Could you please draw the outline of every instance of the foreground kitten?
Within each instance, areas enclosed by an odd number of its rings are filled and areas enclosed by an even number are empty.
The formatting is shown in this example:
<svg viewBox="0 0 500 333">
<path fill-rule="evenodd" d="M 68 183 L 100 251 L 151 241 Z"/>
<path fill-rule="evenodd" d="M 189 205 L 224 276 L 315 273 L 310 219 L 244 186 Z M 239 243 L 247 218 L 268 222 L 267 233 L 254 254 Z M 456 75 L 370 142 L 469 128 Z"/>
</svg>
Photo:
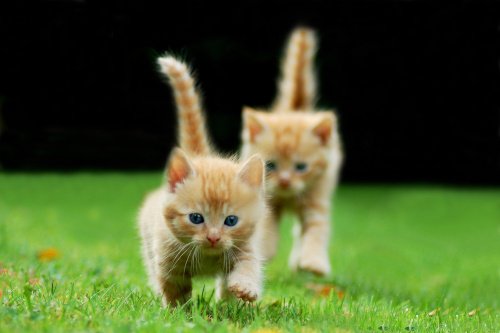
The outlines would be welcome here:
<svg viewBox="0 0 500 333">
<path fill-rule="evenodd" d="M 198 93 L 195 89 L 195 84 L 186 65 L 171 57 L 158 58 L 162 72 L 167 76 L 174 91 L 178 111 L 180 148 L 175 148 L 169 159 L 167 169 L 167 184 L 148 195 L 139 213 L 139 224 L 143 255 L 150 282 L 154 289 L 162 295 L 164 304 L 172 306 L 185 302 L 190 298 L 192 286 L 191 278 L 196 275 L 218 275 L 217 292 L 218 298 L 233 295 L 246 301 L 256 301 L 261 291 L 261 262 L 259 252 L 259 236 L 258 223 L 266 217 L 265 189 L 264 182 L 265 169 L 263 160 L 257 156 L 252 156 L 243 164 L 216 156 L 210 147 Z"/>
<path fill-rule="evenodd" d="M 269 259 L 275 255 L 278 241 L 278 223 L 284 210 L 292 210 L 297 214 L 300 221 L 294 233 L 295 239 L 289 262 L 291 268 L 310 271 L 319 275 L 329 274 L 331 270 L 328 252 L 330 229 L 331 196 L 336 186 L 342 159 L 340 140 L 338 135 L 336 117 L 333 111 L 314 111 L 316 96 L 316 83 L 313 68 L 313 60 L 316 49 L 316 39 L 313 31 L 305 28 L 298 28 L 291 34 L 284 58 L 278 96 L 270 112 L 259 111 L 244 107 L 243 141 L 242 154 L 244 158 L 256 153 L 261 154 L 267 161 L 267 183 L 268 191 L 272 198 L 273 215 L 266 222 L 267 231 L 263 249 L 265 257 Z"/>
</svg>

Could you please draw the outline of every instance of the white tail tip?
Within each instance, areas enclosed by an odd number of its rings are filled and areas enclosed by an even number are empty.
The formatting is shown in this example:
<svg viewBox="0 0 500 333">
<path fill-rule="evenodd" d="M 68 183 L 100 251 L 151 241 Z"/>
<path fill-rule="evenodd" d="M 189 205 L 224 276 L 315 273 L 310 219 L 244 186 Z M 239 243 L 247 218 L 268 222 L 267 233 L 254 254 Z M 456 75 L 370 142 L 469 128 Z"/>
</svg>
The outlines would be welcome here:
<svg viewBox="0 0 500 333">
<path fill-rule="evenodd" d="M 174 73 L 185 72 L 187 68 L 185 64 L 172 56 L 165 56 L 163 57 L 159 57 L 157 61 L 160 66 L 162 71 L 169 74 Z"/>
</svg>

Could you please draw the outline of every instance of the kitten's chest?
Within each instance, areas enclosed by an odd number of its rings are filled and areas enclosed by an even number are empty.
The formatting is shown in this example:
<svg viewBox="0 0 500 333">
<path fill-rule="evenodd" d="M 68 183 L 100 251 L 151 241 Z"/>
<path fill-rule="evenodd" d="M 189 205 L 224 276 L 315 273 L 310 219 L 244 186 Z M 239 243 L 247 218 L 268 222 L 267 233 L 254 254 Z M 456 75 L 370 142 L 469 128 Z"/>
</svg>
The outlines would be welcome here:
<svg viewBox="0 0 500 333">
<path fill-rule="evenodd" d="M 224 271 L 228 270 L 228 266 L 229 264 L 228 260 L 224 260 L 224 256 L 200 256 L 198 264 L 197 270 L 193 271 L 194 275 L 216 275 Z"/>
<path fill-rule="evenodd" d="M 274 197 L 271 201 L 271 206 L 277 211 L 283 212 L 286 211 L 294 211 L 297 209 L 299 201 L 295 196 L 291 197 Z"/>
</svg>

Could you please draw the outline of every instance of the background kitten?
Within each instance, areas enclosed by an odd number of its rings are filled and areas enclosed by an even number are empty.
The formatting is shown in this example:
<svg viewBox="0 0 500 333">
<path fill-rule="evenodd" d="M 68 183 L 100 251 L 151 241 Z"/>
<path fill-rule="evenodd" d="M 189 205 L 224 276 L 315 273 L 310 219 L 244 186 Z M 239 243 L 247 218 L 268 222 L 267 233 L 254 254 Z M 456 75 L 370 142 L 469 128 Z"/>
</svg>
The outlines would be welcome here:
<svg viewBox="0 0 500 333">
<path fill-rule="evenodd" d="M 174 91 L 179 121 L 179 138 L 181 149 L 175 148 L 169 159 L 166 174 L 168 181 L 166 185 L 148 195 L 139 213 L 139 224 L 143 255 L 150 282 L 154 289 L 161 294 L 165 305 L 174 305 L 187 301 L 191 295 L 191 278 L 196 275 L 218 275 L 217 294 L 220 298 L 232 294 L 246 301 L 255 301 L 261 292 L 261 262 L 259 254 L 259 236 L 258 227 L 259 221 L 265 219 L 266 211 L 263 160 L 257 156 L 250 157 L 245 163 L 239 164 L 235 160 L 217 157 L 210 147 L 201 108 L 200 98 L 187 66 L 169 56 L 158 59 L 162 72 L 167 76 Z"/>
<path fill-rule="evenodd" d="M 314 111 L 316 96 L 316 80 L 313 68 L 313 62 L 316 49 L 316 39 L 314 31 L 306 28 L 297 28 L 291 34 L 282 65 L 282 77 L 278 85 L 279 93 L 270 112 L 260 111 L 245 107 L 243 112 L 244 120 L 242 156 L 247 157 L 258 152 L 267 160 L 267 186 L 272 198 L 273 215 L 266 221 L 267 235 L 264 251 L 267 258 L 273 257 L 276 253 L 278 238 L 278 223 L 284 209 L 291 209 L 298 215 L 300 222 L 295 231 L 295 240 L 289 263 L 292 269 L 301 269 L 324 275 L 331 271 L 328 253 L 330 226 L 331 196 L 336 186 L 342 159 L 341 145 L 337 129 L 337 120 L 333 111 Z"/>
</svg>

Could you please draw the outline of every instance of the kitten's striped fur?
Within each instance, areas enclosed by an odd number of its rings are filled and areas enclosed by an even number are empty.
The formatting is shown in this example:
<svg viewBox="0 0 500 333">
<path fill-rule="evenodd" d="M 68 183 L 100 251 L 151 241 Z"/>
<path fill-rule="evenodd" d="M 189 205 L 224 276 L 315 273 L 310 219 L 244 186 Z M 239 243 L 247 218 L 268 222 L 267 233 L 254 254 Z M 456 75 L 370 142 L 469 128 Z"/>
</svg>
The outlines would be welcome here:
<svg viewBox="0 0 500 333">
<path fill-rule="evenodd" d="M 217 297 L 224 297 L 233 295 L 246 301 L 254 301 L 261 293 L 262 276 L 260 253 L 260 225 L 267 215 L 264 178 L 264 163 L 260 157 L 252 156 L 243 163 L 238 163 L 235 159 L 218 157 L 210 145 L 198 92 L 188 66 L 172 57 L 167 56 L 158 59 L 161 70 L 168 78 L 175 95 L 179 126 L 179 142 L 182 149 L 176 148 L 170 156 L 166 172 L 168 184 L 149 194 L 139 212 L 139 227 L 142 240 L 143 257 L 152 287 L 161 294 L 165 305 L 175 306 L 188 300 L 191 295 L 191 278 L 196 275 L 217 275 Z M 228 215 L 238 216 L 238 222 L 234 227 L 223 224 Z M 204 221 L 195 225 L 190 219 L 190 213 L 202 214 Z"/>
<path fill-rule="evenodd" d="M 317 40 L 316 33 L 310 29 L 301 27 L 294 30 L 289 39 L 282 64 L 282 72 L 280 80 L 278 83 L 278 94 L 273 109 L 277 111 L 287 111 L 312 110 L 316 101 L 316 80 L 314 66 L 314 59 L 317 48 Z"/>
<path fill-rule="evenodd" d="M 158 60 L 162 73 L 168 78 L 173 90 L 177 108 L 179 128 L 179 144 L 182 149 L 189 154 L 198 155 L 209 155 L 211 151 L 204 117 L 202 113 L 202 108 L 200 95 L 195 86 L 195 83 L 190 71 L 186 64 L 173 58 L 173 57 L 160 57 Z"/>
</svg>

